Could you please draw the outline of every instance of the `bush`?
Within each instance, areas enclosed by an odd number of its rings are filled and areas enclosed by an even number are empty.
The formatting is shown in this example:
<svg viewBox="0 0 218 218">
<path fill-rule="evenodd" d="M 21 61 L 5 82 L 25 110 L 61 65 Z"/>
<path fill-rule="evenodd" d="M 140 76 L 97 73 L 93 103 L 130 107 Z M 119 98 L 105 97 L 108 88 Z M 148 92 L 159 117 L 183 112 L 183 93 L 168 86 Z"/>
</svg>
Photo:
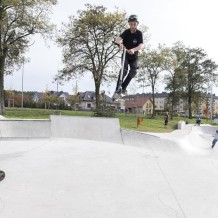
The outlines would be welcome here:
<svg viewBox="0 0 218 218">
<path fill-rule="evenodd" d="M 115 117 L 116 113 L 113 111 L 115 110 L 109 107 L 107 107 L 107 108 L 95 110 L 93 114 L 94 117 Z"/>
</svg>

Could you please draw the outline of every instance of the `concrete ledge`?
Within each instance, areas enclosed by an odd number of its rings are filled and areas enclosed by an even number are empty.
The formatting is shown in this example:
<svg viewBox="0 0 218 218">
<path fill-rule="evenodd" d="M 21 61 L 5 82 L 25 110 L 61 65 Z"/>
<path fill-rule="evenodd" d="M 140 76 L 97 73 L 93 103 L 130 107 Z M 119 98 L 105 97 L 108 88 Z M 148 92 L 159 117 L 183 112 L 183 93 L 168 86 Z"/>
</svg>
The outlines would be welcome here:
<svg viewBox="0 0 218 218">
<path fill-rule="evenodd" d="M 5 138 L 47 138 L 51 136 L 50 125 L 50 120 L 46 120 L 20 119 L 2 119 L 0 122 L 0 137 Z"/>
<path fill-rule="evenodd" d="M 183 129 L 184 128 L 186 124 L 185 121 L 179 121 L 178 124 L 178 129 Z"/>
<path fill-rule="evenodd" d="M 100 141 L 106 141 L 116 143 L 122 143 L 122 138 L 120 132 L 120 128 L 119 119 L 115 118 L 108 118 L 90 117 L 86 117 L 62 116 L 58 116 L 52 115 L 50 116 L 51 122 L 51 136 L 53 137 L 66 138 L 73 138 L 93 140 Z"/>
</svg>

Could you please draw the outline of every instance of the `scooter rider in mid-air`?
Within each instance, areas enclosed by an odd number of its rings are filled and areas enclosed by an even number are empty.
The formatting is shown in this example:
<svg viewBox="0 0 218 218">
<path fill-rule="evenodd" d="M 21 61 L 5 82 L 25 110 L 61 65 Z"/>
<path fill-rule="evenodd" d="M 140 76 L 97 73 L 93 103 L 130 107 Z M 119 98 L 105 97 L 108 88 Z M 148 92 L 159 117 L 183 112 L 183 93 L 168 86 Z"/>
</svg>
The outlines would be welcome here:
<svg viewBox="0 0 218 218">
<path fill-rule="evenodd" d="M 130 28 L 125 30 L 121 35 L 115 38 L 115 43 L 119 45 L 121 49 L 122 47 L 126 48 L 126 52 L 124 64 L 123 74 L 122 78 L 119 76 L 115 93 L 122 94 L 120 93 L 125 94 L 127 93 L 126 89 L 130 82 L 135 76 L 137 72 L 138 66 L 137 60 L 138 58 L 138 51 L 144 49 L 143 39 L 143 35 L 141 31 L 137 29 L 138 24 L 139 24 L 137 15 L 130 15 L 128 19 L 128 23 Z M 120 78 L 121 80 L 122 79 L 121 87 L 119 86 Z M 128 73 L 128 65 L 130 69 Z"/>
</svg>

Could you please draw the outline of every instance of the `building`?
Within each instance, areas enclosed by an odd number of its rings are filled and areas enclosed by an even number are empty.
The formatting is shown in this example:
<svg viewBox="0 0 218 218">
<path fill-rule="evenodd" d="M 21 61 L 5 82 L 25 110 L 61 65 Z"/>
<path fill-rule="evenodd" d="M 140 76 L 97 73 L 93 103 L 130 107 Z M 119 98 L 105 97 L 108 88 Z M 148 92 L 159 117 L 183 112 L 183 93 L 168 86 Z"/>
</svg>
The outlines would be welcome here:
<svg viewBox="0 0 218 218">
<path fill-rule="evenodd" d="M 125 107 L 126 111 L 130 112 L 131 113 L 140 113 L 147 114 L 152 114 L 153 109 L 153 105 L 149 97 L 137 96 L 134 98 L 125 100 Z"/>
<path fill-rule="evenodd" d="M 45 95 L 46 94 L 51 97 L 56 96 L 60 99 L 66 104 L 64 105 L 70 106 L 70 104 L 68 100 L 70 96 L 68 92 L 64 92 L 62 91 L 58 92 L 54 91 L 48 91 L 46 92 L 35 92 L 33 98 L 33 102 L 38 103 L 39 103 L 39 102 Z"/>
<path fill-rule="evenodd" d="M 93 110 L 95 107 L 95 92 L 91 91 L 88 91 L 84 92 L 78 92 L 78 96 L 80 101 L 80 105 L 79 103 L 78 108 L 80 110 Z"/>
<path fill-rule="evenodd" d="M 96 105 L 96 99 L 95 92 L 93 91 L 87 91 L 85 92 L 78 92 L 79 101 L 80 101 L 78 108 L 78 109 L 83 110 L 91 110 L 95 109 Z M 112 98 L 111 98 L 103 93 L 102 93 L 100 97 L 100 101 L 101 100 L 107 105 L 105 106 L 113 105 Z"/>
<path fill-rule="evenodd" d="M 168 94 L 165 92 L 161 92 L 163 93 L 156 93 L 155 96 L 155 110 L 158 111 L 165 111 L 167 107 L 167 100 Z M 126 101 L 132 100 L 133 102 L 134 100 L 134 99 L 138 98 L 143 99 L 149 99 L 149 100 L 152 104 L 152 94 L 150 93 L 141 93 L 143 94 L 129 95 L 122 98 Z M 148 109 L 147 110 L 152 108 L 153 111 L 153 104 L 152 107 L 147 105 Z M 151 112 L 147 113 L 150 114 L 150 113 Z"/>
</svg>

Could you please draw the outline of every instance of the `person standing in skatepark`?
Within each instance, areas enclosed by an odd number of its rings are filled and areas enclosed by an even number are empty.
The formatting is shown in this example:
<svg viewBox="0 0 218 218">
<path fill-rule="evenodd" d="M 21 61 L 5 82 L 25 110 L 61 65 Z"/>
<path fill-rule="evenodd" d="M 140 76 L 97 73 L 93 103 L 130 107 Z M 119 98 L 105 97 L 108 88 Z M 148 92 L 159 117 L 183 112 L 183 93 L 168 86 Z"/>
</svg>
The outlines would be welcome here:
<svg viewBox="0 0 218 218">
<path fill-rule="evenodd" d="M 167 111 L 164 116 L 164 127 L 166 128 L 168 124 L 169 119 L 169 115 Z"/>
</svg>

